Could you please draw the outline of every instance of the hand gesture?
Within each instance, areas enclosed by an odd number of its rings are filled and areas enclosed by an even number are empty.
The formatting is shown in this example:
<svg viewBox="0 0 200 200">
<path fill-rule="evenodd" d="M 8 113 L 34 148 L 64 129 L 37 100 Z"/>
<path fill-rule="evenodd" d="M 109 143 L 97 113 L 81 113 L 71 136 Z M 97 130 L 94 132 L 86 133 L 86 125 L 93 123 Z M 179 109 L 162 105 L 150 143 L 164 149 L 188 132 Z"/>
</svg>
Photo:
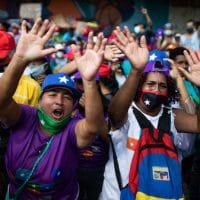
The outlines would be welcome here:
<svg viewBox="0 0 200 200">
<path fill-rule="evenodd" d="M 103 38 L 103 34 L 101 33 L 98 35 L 96 43 L 94 45 L 93 38 L 93 34 L 94 33 L 90 32 L 88 37 L 88 41 L 87 45 L 86 50 L 83 56 L 81 56 L 79 48 L 75 45 L 73 45 L 71 46 L 74 54 L 76 64 L 78 69 L 81 74 L 82 78 L 88 81 L 89 81 L 93 80 L 101 64 L 103 59 L 104 51 L 107 40 Z"/>
<path fill-rule="evenodd" d="M 129 27 L 125 27 L 123 32 L 121 31 L 119 27 L 118 26 L 114 32 L 117 38 L 114 42 L 122 51 L 127 57 L 130 61 L 132 65 L 132 69 L 133 68 L 138 71 L 143 71 L 143 70 L 145 66 L 148 61 L 148 51 L 146 43 L 146 40 L 144 36 L 141 37 L 139 44 L 136 41 L 133 37 L 128 28 Z"/>
<path fill-rule="evenodd" d="M 174 61 L 168 58 L 164 58 L 164 60 L 169 62 L 171 64 L 170 77 L 174 79 L 175 80 L 176 80 L 181 77 L 180 73 L 178 68 L 174 62 Z"/>
<path fill-rule="evenodd" d="M 26 62 L 30 62 L 43 57 L 49 54 L 54 53 L 58 50 L 52 48 L 44 49 L 44 46 L 53 34 L 55 26 L 53 24 L 48 30 L 49 25 L 49 21 L 45 19 L 44 23 L 39 17 L 35 22 L 32 28 L 28 33 L 27 28 L 27 24 L 25 20 L 22 22 L 21 29 L 21 36 L 16 49 L 16 55 L 20 57 Z"/>
<path fill-rule="evenodd" d="M 148 10 L 146 8 L 142 7 L 141 9 L 141 13 L 145 15 L 148 14 Z"/>
<path fill-rule="evenodd" d="M 104 59 L 106 59 L 108 61 L 115 62 L 119 60 L 117 59 L 124 57 L 124 55 L 119 48 L 115 45 L 106 45 L 104 55 Z"/>
<path fill-rule="evenodd" d="M 183 74 L 186 78 L 199 87 L 200 85 L 200 77 L 199 79 L 200 75 L 200 52 L 195 53 L 194 51 L 190 49 L 190 51 L 189 49 L 190 54 L 186 51 L 184 51 L 184 56 L 185 54 L 186 60 L 187 60 L 190 67 L 189 71 L 186 70 L 180 67 L 179 68 L 179 69 Z"/>
</svg>

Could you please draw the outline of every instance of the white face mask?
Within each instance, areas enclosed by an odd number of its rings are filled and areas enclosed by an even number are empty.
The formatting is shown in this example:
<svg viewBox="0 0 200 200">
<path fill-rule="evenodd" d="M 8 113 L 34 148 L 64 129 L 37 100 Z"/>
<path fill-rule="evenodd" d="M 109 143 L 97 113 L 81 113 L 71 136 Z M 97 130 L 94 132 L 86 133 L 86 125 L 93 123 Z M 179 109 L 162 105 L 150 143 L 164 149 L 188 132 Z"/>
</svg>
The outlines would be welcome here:
<svg viewBox="0 0 200 200">
<path fill-rule="evenodd" d="M 59 34 L 59 32 L 54 32 L 54 36 L 58 36 Z"/>
<path fill-rule="evenodd" d="M 61 58 L 63 57 L 64 53 L 65 52 L 59 51 L 56 53 L 56 57 Z"/>
<path fill-rule="evenodd" d="M 134 28 L 134 32 L 137 34 L 140 33 L 140 26 L 135 26 Z"/>
<path fill-rule="evenodd" d="M 165 30 L 164 33 L 164 35 L 169 36 L 171 36 L 175 33 L 171 30 Z"/>
<path fill-rule="evenodd" d="M 37 66 L 33 65 L 35 66 L 28 66 L 30 74 L 30 76 L 34 78 L 38 78 L 38 76 L 46 71 L 46 67 L 47 63 L 46 62 L 42 64 Z"/>
</svg>

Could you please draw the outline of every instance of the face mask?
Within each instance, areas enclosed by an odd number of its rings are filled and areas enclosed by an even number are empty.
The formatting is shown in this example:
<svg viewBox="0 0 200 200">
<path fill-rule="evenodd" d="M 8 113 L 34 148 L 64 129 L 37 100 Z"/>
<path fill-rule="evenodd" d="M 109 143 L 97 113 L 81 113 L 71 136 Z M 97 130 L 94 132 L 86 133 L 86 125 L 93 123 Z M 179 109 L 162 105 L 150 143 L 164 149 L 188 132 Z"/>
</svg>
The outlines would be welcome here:
<svg viewBox="0 0 200 200">
<path fill-rule="evenodd" d="M 135 26 L 134 28 L 134 32 L 137 34 L 141 33 L 140 32 L 140 27 L 139 26 Z"/>
<path fill-rule="evenodd" d="M 146 92 L 142 92 L 141 97 L 140 97 L 145 106 L 150 110 L 154 110 L 156 108 L 160 107 L 161 105 L 162 104 L 166 102 L 167 100 L 167 95 L 162 95 L 158 93 Z"/>
<path fill-rule="evenodd" d="M 164 35 L 168 36 L 172 36 L 173 35 L 173 31 L 171 30 L 165 30 L 164 33 Z"/>
<path fill-rule="evenodd" d="M 54 32 L 54 36 L 58 36 L 59 34 L 59 32 Z"/>
<path fill-rule="evenodd" d="M 64 54 L 62 51 L 58 51 L 56 54 L 56 55 L 58 58 L 62 58 Z"/>
<path fill-rule="evenodd" d="M 54 134 L 59 132 L 60 131 L 68 124 L 71 119 L 71 116 L 69 115 L 63 118 L 62 120 L 58 121 L 55 120 L 50 117 L 40 108 L 38 108 L 38 112 L 37 114 L 41 124 L 42 128 L 50 133 Z"/>
<path fill-rule="evenodd" d="M 191 27 L 188 27 L 186 30 L 187 33 L 192 34 L 194 31 L 195 30 Z"/>
<path fill-rule="evenodd" d="M 47 63 L 43 63 L 43 64 L 36 66 L 30 66 L 28 67 L 30 72 L 31 77 L 36 78 L 38 78 L 38 76 L 46 71 L 46 67 L 44 67 L 48 64 Z"/>
</svg>

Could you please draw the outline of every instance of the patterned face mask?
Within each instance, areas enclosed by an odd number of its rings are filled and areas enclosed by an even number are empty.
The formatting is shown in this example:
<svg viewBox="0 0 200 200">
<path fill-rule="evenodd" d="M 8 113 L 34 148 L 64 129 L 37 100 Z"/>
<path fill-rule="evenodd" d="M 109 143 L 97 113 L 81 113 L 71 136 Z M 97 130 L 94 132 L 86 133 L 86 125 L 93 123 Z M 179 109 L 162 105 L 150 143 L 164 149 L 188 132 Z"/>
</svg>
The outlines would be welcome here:
<svg viewBox="0 0 200 200">
<path fill-rule="evenodd" d="M 140 97 L 144 105 L 150 110 L 154 110 L 156 108 L 160 107 L 161 105 L 162 104 L 166 102 L 167 100 L 167 95 L 160 94 L 160 93 L 147 92 L 142 91 L 141 95 Z"/>
</svg>

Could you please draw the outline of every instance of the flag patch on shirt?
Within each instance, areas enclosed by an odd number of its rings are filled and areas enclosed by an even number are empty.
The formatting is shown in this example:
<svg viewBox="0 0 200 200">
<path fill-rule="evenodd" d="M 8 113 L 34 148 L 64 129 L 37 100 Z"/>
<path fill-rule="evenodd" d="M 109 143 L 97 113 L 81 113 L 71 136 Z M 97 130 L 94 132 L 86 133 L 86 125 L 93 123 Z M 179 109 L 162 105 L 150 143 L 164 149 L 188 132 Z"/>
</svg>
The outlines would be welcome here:
<svg viewBox="0 0 200 200">
<path fill-rule="evenodd" d="M 131 150 L 135 151 L 137 144 L 138 140 L 130 137 L 128 137 L 127 140 L 127 148 Z"/>
</svg>

